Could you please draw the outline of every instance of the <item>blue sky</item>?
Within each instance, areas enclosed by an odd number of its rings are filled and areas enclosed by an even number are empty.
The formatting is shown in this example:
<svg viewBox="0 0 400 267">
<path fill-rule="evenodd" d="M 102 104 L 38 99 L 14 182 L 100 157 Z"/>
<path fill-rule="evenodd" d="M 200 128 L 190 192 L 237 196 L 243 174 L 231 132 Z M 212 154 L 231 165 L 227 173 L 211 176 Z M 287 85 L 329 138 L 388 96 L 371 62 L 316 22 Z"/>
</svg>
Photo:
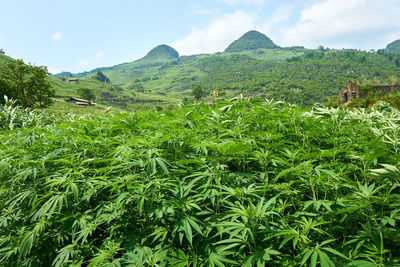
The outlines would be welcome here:
<svg viewBox="0 0 400 267">
<path fill-rule="evenodd" d="M 301 45 L 312 49 L 321 45 L 333 48 L 354 48 L 366 50 L 382 48 L 388 43 L 400 38 L 400 0 L 281 0 L 205 0 L 201 1 L 183 0 L 155 1 L 118 0 L 110 1 L 103 0 L 69 1 L 54 0 L 50 1 L 40 0 L 33 1 L 23 0 L 1 2 L 0 29 L 0 49 L 4 49 L 7 55 L 38 65 L 46 65 L 53 74 L 60 71 L 82 72 L 101 66 L 109 66 L 138 59 L 144 56 L 151 48 L 164 43 L 172 46 L 182 55 L 217 52 L 222 51 L 233 41 L 249 30 L 256 29 L 270 37 L 275 43 L 281 46 Z"/>
</svg>

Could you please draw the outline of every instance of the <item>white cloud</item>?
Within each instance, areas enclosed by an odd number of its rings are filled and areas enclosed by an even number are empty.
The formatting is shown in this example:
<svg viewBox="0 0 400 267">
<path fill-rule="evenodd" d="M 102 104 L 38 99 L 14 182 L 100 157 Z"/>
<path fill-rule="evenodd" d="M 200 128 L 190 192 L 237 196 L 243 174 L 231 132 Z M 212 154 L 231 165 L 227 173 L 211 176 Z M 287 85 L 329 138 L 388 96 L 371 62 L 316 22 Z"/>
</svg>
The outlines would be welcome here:
<svg viewBox="0 0 400 267">
<path fill-rule="evenodd" d="M 93 57 L 89 59 L 87 58 L 80 59 L 77 64 L 77 66 L 79 69 L 79 71 L 82 71 L 87 70 L 91 68 L 94 68 L 95 66 L 101 59 L 104 55 L 106 53 L 102 50 L 99 50 Z"/>
<path fill-rule="evenodd" d="M 254 28 L 255 15 L 251 15 L 239 10 L 232 14 L 223 15 L 204 29 L 195 29 L 185 38 L 177 41 L 172 45 L 182 55 L 187 55 L 203 53 L 210 53 L 222 51 L 234 40 L 238 38 L 246 32 Z"/>
<path fill-rule="evenodd" d="M 324 45 L 337 48 L 348 47 L 357 47 L 365 49 L 376 48 L 384 46 L 388 40 L 389 36 L 398 32 L 400 21 L 400 0 L 387 0 L 383 1 L 379 0 L 325 0 L 301 11 L 301 19 L 293 26 L 287 29 L 284 35 L 284 41 L 286 45 L 304 45 L 314 47 L 320 45 Z"/>
<path fill-rule="evenodd" d="M 60 69 L 56 68 L 48 68 L 48 70 L 51 74 L 56 75 L 54 74 L 58 74 L 62 72 Z"/>
<path fill-rule="evenodd" d="M 273 12 L 268 21 L 264 22 L 265 23 L 260 26 L 260 30 L 264 32 L 269 32 L 280 25 L 282 23 L 288 20 L 292 14 L 293 12 L 294 6 L 292 5 L 281 5 Z"/>
<path fill-rule="evenodd" d="M 101 50 L 97 52 L 95 56 L 95 59 L 98 60 L 104 56 L 104 51 Z"/>
<path fill-rule="evenodd" d="M 60 41 L 63 37 L 63 33 L 59 32 L 57 32 L 52 35 L 52 39 L 55 41 Z"/>
<path fill-rule="evenodd" d="M 185 11 L 186 15 L 190 16 L 191 14 L 192 13 L 200 15 L 207 16 L 211 15 L 216 14 L 219 12 L 218 9 L 214 8 L 205 7 L 204 5 L 199 3 L 196 3 L 192 5 L 191 8 Z"/>
<path fill-rule="evenodd" d="M 79 59 L 78 66 L 81 68 L 86 68 L 90 66 L 91 64 L 92 66 L 92 62 L 89 60 L 85 59 L 81 59 L 80 61 Z"/>
<path fill-rule="evenodd" d="M 217 1 L 222 2 L 226 4 L 231 5 L 231 6 L 240 4 L 255 5 L 259 5 L 264 3 L 266 1 L 264 0 L 219 0 Z"/>
</svg>

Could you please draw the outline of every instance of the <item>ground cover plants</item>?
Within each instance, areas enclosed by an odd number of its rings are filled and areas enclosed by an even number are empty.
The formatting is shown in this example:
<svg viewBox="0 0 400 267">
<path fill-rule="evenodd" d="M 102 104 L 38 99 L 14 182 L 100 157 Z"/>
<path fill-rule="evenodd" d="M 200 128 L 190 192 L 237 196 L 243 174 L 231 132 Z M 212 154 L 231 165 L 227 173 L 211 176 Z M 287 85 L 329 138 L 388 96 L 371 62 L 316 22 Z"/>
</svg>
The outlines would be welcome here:
<svg viewBox="0 0 400 267">
<path fill-rule="evenodd" d="M 105 113 L 101 115 L 81 116 L 65 115 L 48 118 L 46 114 L 36 116 L 32 123 L 9 126 L 11 107 L 1 108 L 0 141 L 0 266 L 302 266 L 395 266 L 400 264 L 400 187 L 400 149 L 399 112 L 387 105 L 367 111 L 326 108 L 316 106 L 306 112 L 295 106 L 282 102 L 236 99 L 230 101 L 222 100 L 210 105 L 200 104 L 178 107 L 174 110 L 144 111 L 133 113 Z M 21 116 L 32 111 L 18 109 L 12 113 Z"/>
</svg>

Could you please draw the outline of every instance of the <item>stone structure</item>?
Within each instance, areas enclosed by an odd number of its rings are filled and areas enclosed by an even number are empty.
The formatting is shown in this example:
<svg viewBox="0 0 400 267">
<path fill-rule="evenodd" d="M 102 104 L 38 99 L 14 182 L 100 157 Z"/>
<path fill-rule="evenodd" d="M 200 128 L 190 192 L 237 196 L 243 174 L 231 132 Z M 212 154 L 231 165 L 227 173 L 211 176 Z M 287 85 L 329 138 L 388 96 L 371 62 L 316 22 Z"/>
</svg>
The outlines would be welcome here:
<svg viewBox="0 0 400 267">
<path fill-rule="evenodd" d="M 364 98 L 368 96 L 368 94 L 373 93 L 378 93 L 383 96 L 387 94 L 389 94 L 393 92 L 400 92 L 400 85 L 371 85 L 369 89 L 361 88 L 360 90 L 360 86 L 355 83 L 351 81 L 350 81 L 346 83 L 346 88 L 340 91 L 340 104 L 345 105 L 353 101 L 353 100 L 358 101 L 362 98 Z"/>
<path fill-rule="evenodd" d="M 365 98 L 370 93 L 378 93 L 382 95 L 382 96 L 395 92 L 400 92 L 400 85 L 376 85 L 378 86 L 374 86 L 370 89 L 366 91 L 361 90 L 360 93 L 360 98 Z"/>
<path fill-rule="evenodd" d="M 360 86 L 359 86 L 351 81 L 348 81 L 346 84 L 346 88 L 340 91 L 340 102 L 342 105 L 345 104 L 349 103 L 354 100 L 358 101 L 360 97 Z"/>
</svg>

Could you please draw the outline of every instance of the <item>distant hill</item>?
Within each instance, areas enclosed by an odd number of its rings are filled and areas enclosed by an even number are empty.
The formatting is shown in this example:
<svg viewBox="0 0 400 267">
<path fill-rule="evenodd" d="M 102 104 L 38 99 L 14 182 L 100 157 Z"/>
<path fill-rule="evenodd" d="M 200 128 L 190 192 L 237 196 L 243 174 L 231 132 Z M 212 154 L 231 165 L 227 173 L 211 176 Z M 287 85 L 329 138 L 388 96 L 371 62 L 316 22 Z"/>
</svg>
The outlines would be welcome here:
<svg viewBox="0 0 400 267">
<path fill-rule="evenodd" d="M 272 40 L 265 35 L 257 31 L 253 30 L 246 33 L 237 40 L 232 43 L 226 48 L 225 52 L 232 53 L 236 52 L 240 52 L 259 49 L 268 49 L 279 48 L 279 46 L 278 46 L 272 42 Z"/>
<path fill-rule="evenodd" d="M 168 45 L 163 44 L 156 47 L 149 51 L 147 55 L 142 59 L 145 60 L 152 60 L 156 61 L 161 60 L 173 60 L 179 58 L 179 55 L 177 51 Z"/>
<path fill-rule="evenodd" d="M 387 46 L 384 51 L 386 52 L 384 53 L 400 54 L 400 39 L 398 40 L 397 40 L 387 45 Z"/>
<path fill-rule="evenodd" d="M 14 59 L 4 54 L 4 52 L 0 52 L 0 75 L 1 77 L 1 72 L 2 72 L 6 69 L 7 63 L 14 61 Z"/>
<path fill-rule="evenodd" d="M 257 95 L 270 99 L 282 99 L 294 103 L 303 102 L 304 107 L 317 102 L 325 102 L 328 97 L 336 96 L 349 79 L 360 82 L 367 80 L 379 79 L 384 83 L 389 83 L 388 79 L 396 79 L 400 70 L 400 54 L 389 54 L 377 52 L 367 52 L 354 49 L 331 49 L 327 48 L 309 49 L 302 47 L 280 47 L 276 45 L 264 34 L 254 31 L 250 31 L 234 42 L 222 53 L 181 56 L 172 48 L 166 45 L 161 45 L 151 49 L 142 59 L 109 67 L 99 68 L 88 72 L 72 74 L 83 81 L 74 86 L 59 82 L 57 91 L 60 96 L 73 95 L 73 87 L 89 86 L 89 80 L 100 70 L 111 82 L 102 85 L 90 84 L 96 87 L 101 96 L 100 100 L 120 105 L 135 103 L 162 103 L 174 103 L 185 98 L 192 98 L 191 90 L 200 84 L 208 94 L 213 90 L 218 90 L 228 97 L 239 95 Z M 68 90 L 68 94 L 62 92 Z"/>
<path fill-rule="evenodd" d="M 51 75 L 54 77 L 63 77 L 72 76 L 74 75 L 70 72 L 62 72 L 57 74 Z"/>
</svg>

